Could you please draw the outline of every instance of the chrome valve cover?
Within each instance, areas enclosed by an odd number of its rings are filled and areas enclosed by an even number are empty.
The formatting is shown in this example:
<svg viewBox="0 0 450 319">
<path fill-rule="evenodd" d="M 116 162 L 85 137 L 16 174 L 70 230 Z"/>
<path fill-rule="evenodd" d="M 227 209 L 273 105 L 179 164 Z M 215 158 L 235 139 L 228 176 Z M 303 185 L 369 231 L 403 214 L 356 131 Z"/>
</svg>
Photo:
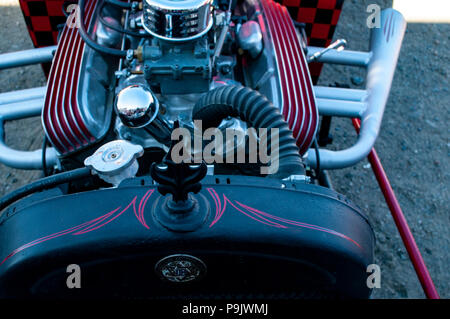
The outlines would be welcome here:
<svg viewBox="0 0 450 319">
<path fill-rule="evenodd" d="M 213 0 L 144 0 L 143 27 L 152 35 L 163 40 L 174 41 L 185 41 L 197 38 L 208 32 L 213 23 L 212 12 L 211 13 Z"/>
</svg>

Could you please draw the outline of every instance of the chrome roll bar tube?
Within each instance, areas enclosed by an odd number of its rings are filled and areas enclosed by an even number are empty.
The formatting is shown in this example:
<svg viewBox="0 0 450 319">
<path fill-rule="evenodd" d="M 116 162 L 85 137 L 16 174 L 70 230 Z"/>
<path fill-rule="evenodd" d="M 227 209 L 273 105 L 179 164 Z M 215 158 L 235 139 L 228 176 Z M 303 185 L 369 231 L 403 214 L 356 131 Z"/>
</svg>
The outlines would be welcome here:
<svg viewBox="0 0 450 319">
<path fill-rule="evenodd" d="M 372 28 L 371 33 L 370 52 L 362 52 L 345 50 L 339 51 L 331 49 L 321 55 L 316 61 L 321 62 L 357 66 L 367 68 L 366 89 L 362 90 L 322 87 L 318 86 L 314 87 L 319 113 L 323 115 L 360 118 L 362 122 L 360 134 L 356 143 L 348 149 L 337 151 L 319 149 L 320 163 L 321 169 L 338 169 L 354 165 L 367 156 L 374 144 L 379 132 L 385 107 L 388 97 L 406 26 L 406 21 L 398 11 L 391 9 L 384 9 L 381 14 L 381 28 Z M 18 151 L 7 146 L 4 141 L 4 121 L 40 115 L 45 95 L 45 87 L 0 94 L 0 162 L 11 167 L 26 169 L 41 169 L 41 150 L 33 151 Z M 47 62 L 51 62 L 56 46 L 29 50 L 0 55 L 0 69 L 4 69 L 31 64 Z M 304 158 L 310 167 L 316 167 L 316 157 L 315 150 L 310 149 Z M 46 156 L 48 165 L 53 165 L 57 163 L 57 154 L 53 148 L 48 148 Z M 324 48 L 308 47 L 308 54 L 310 57 Z"/>
<path fill-rule="evenodd" d="M 0 54 L 0 70 L 5 69 L 23 66 L 40 63 L 51 62 L 53 58 L 53 54 L 56 50 L 57 46 L 49 46 L 45 47 L 14 52 Z"/>
<path fill-rule="evenodd" d="M 22 169 L 42 169 L 42 150 L 28 151 L 24 151 L 16 150 L 6 145 L 4 127 L 5 121 L 17 120 L 40 115 L 44 104 L 45 95 L 46 91 L 46 87 L 41 87 L 37 88 L 29 89 L 0 94 L 0 162 L 5 165 L 15 168 Z M 55 148 L 46 148 L 46 160 L 47 166 L 54 166 L 57 162 L 57 154 Z"/>
<path fill-rule="evenodd" d="M 370 52 L 343 51 L 329 50 L 319 58 L 317 62 L 324 62 L 367 67 L 366 90 L 343 89 L 337 88 L 315 87 L 319 114 L 325 115 L 349 117 L 356 117 L 361 119 L 361 130 L 357 142 L 352 146 L 344 150 L 334 151 L 323 149 L 319 149 L 320 165 L 321 169 L 338 169 L 354 165 L 366 157 L 374 145 L 380 129 L 383 115 L 389 94 L 402 42 L 406 28 L 406 22 L 401 13 L 393 9 L 384 9 L 381 14 L 381 28 L 372 28 L 371 33 Z M 315 168 L 317 161 L 314 149 L 310 149 L 305 157 L 308 165 Z M 308 54 L 314 54 L 319 49 L 308 47 Z"/>
</svg>

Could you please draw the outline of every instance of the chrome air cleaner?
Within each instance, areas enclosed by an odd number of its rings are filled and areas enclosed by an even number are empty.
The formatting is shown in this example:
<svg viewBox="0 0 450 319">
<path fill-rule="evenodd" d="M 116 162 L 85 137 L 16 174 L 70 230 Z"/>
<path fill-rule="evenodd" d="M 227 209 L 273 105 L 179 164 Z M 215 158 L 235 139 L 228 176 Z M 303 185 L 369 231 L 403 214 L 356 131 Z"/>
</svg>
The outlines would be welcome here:
<svg viewBox="0 0 450 319">
<path fill-rule="evenodd" d="M 213 0 L 143 0 L 144 8 L 143 25 L 147 32 L 158 38 L 169 41 L 185 41 L 194 39 L 200 37 L 208 32 L 213 23 L 212 12 L 211 14 Z"/>
</svg>

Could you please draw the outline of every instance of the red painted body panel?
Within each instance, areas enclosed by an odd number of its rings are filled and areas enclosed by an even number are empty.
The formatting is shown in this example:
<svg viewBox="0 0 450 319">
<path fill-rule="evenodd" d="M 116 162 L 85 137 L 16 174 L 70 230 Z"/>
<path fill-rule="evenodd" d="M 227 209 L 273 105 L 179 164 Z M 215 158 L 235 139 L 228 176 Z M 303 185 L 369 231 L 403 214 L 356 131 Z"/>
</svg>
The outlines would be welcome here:
<svg viewBox="0 0 450 319">
<path fill-rule="evenodd" d="M 19 0 L 20 5 L 27 27 L 31 39 L 35 47 L 43 47 L 57 44 L 59 29 L 65 24 L 66 18 L 63 12 L 63 5 L 66 0 Z M 48 76 L 51 67 L 51 63 L 46 63 L 42 65 L 46 76 Z"/>
</svg>

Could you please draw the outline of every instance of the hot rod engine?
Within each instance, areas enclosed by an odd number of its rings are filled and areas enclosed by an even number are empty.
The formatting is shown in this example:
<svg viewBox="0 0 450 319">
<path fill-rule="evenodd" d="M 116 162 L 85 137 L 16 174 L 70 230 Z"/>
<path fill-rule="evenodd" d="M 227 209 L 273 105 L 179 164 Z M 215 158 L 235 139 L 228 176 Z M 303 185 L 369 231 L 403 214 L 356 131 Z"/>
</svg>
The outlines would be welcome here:
<svg viewBox="0 0 450 319">
<path fill-rule="evenodd" d="M 14 151 L 0 142 L 0 161 L 12 166 L 29 169 L 42 168 L 46 177 L 0 199 L 0 297 L 93 297 L 100 296 L 148 298 L 246 296 L 286 298 L 321 297 L 369 297 L 370 291 L 366 284 L 366 267 L 373 262 L 374 236 L 366 216 L 346 198 L 332 190 L 323 170 L 352 166 L 368 154 L 377 136 L 405 27 L 403 17 L 394 10 L 383 11 L 381 29 L 372 31 L 371 53 L 338 50 L 346 40 L 335 41 L 327 49 L 307 46 L 306 25 L 292 21 L 288 8 L 272 0 L 153 0 L 131 1 L 107 0 L 78 0 L 78 6 L 67 6 L 69 18 L 60 32 L 47 83 L 42 110 L 31 105 L 5 114 L 0 94 L 0 122 L 40 114 L 48 143 L 41 154 Z M 309 66 L 312 61 L 350 64 L 368 67 L 368 91 L 313 86 Z M 344 116 L 364 119 L 356 145 L 342 152 L 319 149 L 317 143 L 319 114 L 325 117 Z M 71 290 L 66 287 L 66 267 L 75 263 L 83 270 L 83 290 Z M 181 145 L 194 151 L 177 161 L 175 149 Z M 205 151 L 215 145 L 212 157 L 206 157 Z M 250 147 L 252 140 L 258 145 L 257 150 Z M 20 0 L 27 7 L 29 0 Z"/>
<path fill-rule="evenodd" d="M 72 166 L 74 157 L 80 162 L 98 143 L 113 139 L 125 139 L 148 148 L 163 148 L 170 144 L 171 127 L 176 120 L 187 126 L 192 126 L 192 112 L 195 104 L 203 94 L 218 87 L 228 85 L 241 85 L 257 90 L 269 99 L 285 116 L 297 142 L 302 154 L 309 148 L 316 131 L 318 123 L 311 82 L 301 45 L 297 38 L 300 34 L 294 27 L 286 10 L 271 1 L 241 3 L 238 7 L 234 2 L 215 5 L 212 0 L 184 1 L 154 1 L 146 0 L 136 5 L 123 16 L 121 8 L 107 3 L 87 1 L 82 12 L 85 17 L 86 27 L 100 43 L 114 49 L 121 48 L 128 54 L 120 60 L 86 46 L 75 28 L 65 28 L 61 35 L 60 42 L 50 74 L 43 116 L 43 123 L 48 137 L 59 153 L 62 165 Z M 270 40 L 279 38 L 279 33 L 288 30 L 291 54 L 285 57 L 281 51 L 285 43 Z M 239 120 L 229 118 L 224 120 L 221 127 L 245 128 L 246 124 Z M 146 95 L 154 101 L 152 107 L 144 111 L 148 106 Z M 279 18 L 283 25 L 279 26 L 273 22 Z M 263 11 L 270 19 L 262 19 Z M 126 29 L 120 30 L 123 21 Z M 285 68 L 292 63 L 294 68 Z"/>
</svg>

